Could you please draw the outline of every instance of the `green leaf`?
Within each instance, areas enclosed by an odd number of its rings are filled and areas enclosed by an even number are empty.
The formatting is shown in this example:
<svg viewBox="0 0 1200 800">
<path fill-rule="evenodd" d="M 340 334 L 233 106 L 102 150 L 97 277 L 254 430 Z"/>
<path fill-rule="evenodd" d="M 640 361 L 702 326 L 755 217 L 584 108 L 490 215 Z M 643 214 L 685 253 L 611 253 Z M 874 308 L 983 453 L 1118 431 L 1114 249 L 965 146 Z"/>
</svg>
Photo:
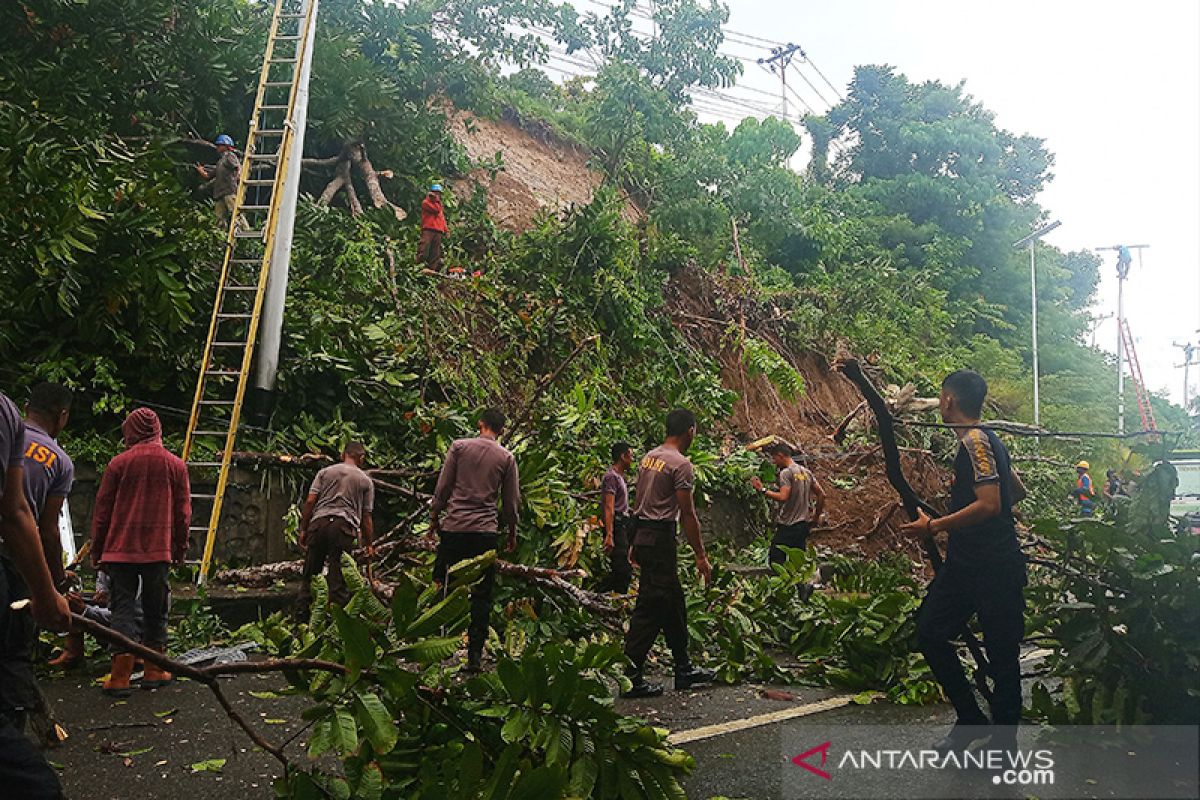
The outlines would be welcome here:
<svg viewBox="0 0 1200 800">
<path fill-rule="evenodd" d="M 460 637 L 450 637 L 425 639 L 396 648 L 395 655 L 402 659 L 416 662 L 422 665 L 428 665 L 446 659 L 456 651 L 461 641 Z"/>
<path fill-rule="evenodd" d="M 391 714 L 380 698 L 375 693 L 359 693 L 355 699 L 357 715 L 364 733 L 371 746 L 377 754 L 384 755 L 390 752 L 396 745 L 399 733 Z"/>
<path fill-rule="evenodd" d="M 353 799 L 358 800 L 379 800 L 382 794 L 384 779 L 379 763 L 371 762 L 364 766 L 357 782 L 353 787 Z"/>
<path fill-rule="evenodd" d="M 407 627 L 402 636 L 406 639 L 415 639 L 424 637 L 444 629 L 452 630 L 458 629 L 460 625 L 465 625 L 467 612 L 469 608 L 469 591 L 467 587 L 461 586 L 451 591 L 448 596 L 426 611 Z"/>
<path fill-rule="evenodd" d="M 204 772 L 215 772 L 220 773 L 227 762 L 226 758 L 214 758 L 193 763 L 189 766 L 193 773 Z"/>
<path fill-rule="evenodd" d="M 355 719 L 349 710 L 339 707 L 335 712 L 331 732 L 336 749 L 344 756 L 349 755 L 358 749 L 358 731 Z"/>
<path fill-rule="evenodd" d="M 373 666 L 376 656 L 376 647 L 366 624 L 349 616 L 343 609 L 335 606 L 330 608 L 345 648 L 344 653 L 346 666 L 351 670 L 350 680 L 355 680 L 360 669 Z"/>
</svg>

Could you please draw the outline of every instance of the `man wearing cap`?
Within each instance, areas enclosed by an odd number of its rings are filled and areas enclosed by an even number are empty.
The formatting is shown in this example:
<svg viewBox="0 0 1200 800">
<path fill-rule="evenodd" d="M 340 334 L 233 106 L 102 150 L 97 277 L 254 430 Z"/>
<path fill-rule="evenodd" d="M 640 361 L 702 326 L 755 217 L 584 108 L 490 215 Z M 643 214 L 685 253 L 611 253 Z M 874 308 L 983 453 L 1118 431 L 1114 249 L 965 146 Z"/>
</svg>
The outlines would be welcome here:
<svg viewBox="0 0 1200 800">
<path fill-rule="evenodd" d="M 219 154 L 217 163 L 210 166 L 195 164 L 197 172 L 204 177 L 211 192 L 218 221 L 222 226 L 228 225 L 229 219 L 235 209 L 240 170 L 240 161 L 235 151 L 233 138 L 225 134 L 220 134 L 214 143 Z M 238 221 L 239 230 L 247 227 L 245 220 L 239 216 Z"/>
<path fill-rule="evenodd" d="M 804 549 L 813 523 L 820 519 L 824 509 L 825 492 L 810 470 L 794 461 L 792 447 L 785 442 L 776 442 L 768 447 L 767 451 L 778 471 L 775 489 L 768 489 L 756 475 L 751 480 L 754 489 L 776 504 L 773 516 L 776 524 L 776 530 L 768 555 L 769 564 L 773 566 L 787 562 L 787 555 L 782 547 Z M 807 584 L 803 592 L 805 599 L 812 593 L 812 586 Z"/>
<path fill-rule="evenodd" d="M 141 636 L 144 645 L 165 653 L 170 591 L 169 564 L 182 564 L 189 542 L 191 512 L 189 480 L 185 463 L 163 446 L 160 418 L 149 408 L 137 408 L 127 418 L 121 428 L 126 449 L 111 460 L 104 472 L 93 510 L 92 561 L 97 570 L 107 571 L 111 579 L 111 609 L 114 629 L 132 640 L 140 635 L 135 611 L 140 584 L 143 618 Z M 115 650 L 110 675 L 103 685 L 104 692 L 115 697 L 129 696 L 134 654 Z M 172 681 L 172 674 L 147 662 L 142 687 L 153 688 Z"/>
<path fill-rule="evenodd" d="M 435 271 L 440 270 L 442 262 L 443 240 L 448 231 L 442 199 L 443 186 L 439 183 L 433 183 L 429 192 L 422 202 L 421 211 L 421 233 L 418 251 L 418 262 L 425 264 L 428 269 Z"/>
<path fill-rule="evenodd" d="M 1076 464 L 1077 480 L 1076 487 L 1072 490 L 1071 495 L 1077 503 L 1079 515 L 1083 517 L 1090 517 L 1094 515 L 1095 507 L 1095 493 L 1093 483 L 1089 473 L 1090 465 L 1088 461 L 1081 461 Z"/>
</svg>

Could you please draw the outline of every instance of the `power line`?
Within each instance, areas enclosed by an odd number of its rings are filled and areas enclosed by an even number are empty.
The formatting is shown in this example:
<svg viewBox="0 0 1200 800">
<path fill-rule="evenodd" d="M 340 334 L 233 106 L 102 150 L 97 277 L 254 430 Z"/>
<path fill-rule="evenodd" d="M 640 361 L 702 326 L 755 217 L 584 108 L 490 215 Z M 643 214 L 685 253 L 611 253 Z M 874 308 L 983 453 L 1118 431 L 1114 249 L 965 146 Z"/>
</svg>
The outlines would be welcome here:
<svg viewBox="0 0 1200 800">
<path fill-rule="evenodd" d="M 816 87 L 799 68 L 794 65 L 790 65 L 794 70 L 814 92 L 820 100 L 828 106 L 834 105 L 828 101 L 820 92 Z M 803 60 L 805 58 L 803 50 L 800 51 Z"/>
</svg>

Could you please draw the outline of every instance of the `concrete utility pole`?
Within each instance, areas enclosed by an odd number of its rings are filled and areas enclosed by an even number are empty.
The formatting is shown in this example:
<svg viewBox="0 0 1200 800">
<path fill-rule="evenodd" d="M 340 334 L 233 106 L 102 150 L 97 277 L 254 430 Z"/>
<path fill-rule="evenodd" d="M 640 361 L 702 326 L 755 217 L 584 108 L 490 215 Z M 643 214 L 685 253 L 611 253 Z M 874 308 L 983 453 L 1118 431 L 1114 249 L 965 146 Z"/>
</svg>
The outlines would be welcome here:
<svg viewBox="0 0 1200 800">
<path fill-rule="evenodd" d="M 772 56 L 758 59 L 758 63 L 778 72 L 781 82 L 782 117 L 788 119 L 787 78 L 787 70 L 796 54 L 800 54 L 801 59 L 805 57 L 803 52 L 799 46 L 791 43 L 783 47 L 775 47 L 771 48 Z"/>
<path fill-rule="evenodd" d="M 301 14 L 312 8 L 312 17 L 304 33 L 308 41 L 297 41 L 295 55 L 302 57 L 296 88 L 292 117 L 284 124 L 292 127 L 292 138 L 275 235 L 267 287 L 262 309 L 255 385 L 259 390 L 270 391 L 274 389 L 279 360 L 291 252 L 303 157 L 313 48 L 317 24 L 317 0 L 305 0 Z"/>
<path fill-rule="evenodd" d="M 1124 289 L 1132 261 L 1131 250 L 1138 250 L 1139 267 L 1141 263 L 1141 252 L 1150 245 L 1127 245 L 1102 246 L 1094 249 L 1116 251 L 1118 255 L 1117 265 L 1118 289 L 1117 325 L 1118 329 L 1117 367 L 1118 396 L 1117 429 L 1119 434 L 1123 434 L 1125 430 L 1124 377 L 1124 363 L 1127 358 L 1124 346 Z"/>
<path fill-rule="evenodd" d="M 1040 428 L 1040 388 L 1038 342 L 1038 312 L 1035 249 L 1036 242 L 1062 224 L 1057 220 L 1046 225 L 1013 244 L 1014 249 L 1028 247 L 1030 259 L 1031 291 L 1031 326 L 1034 418 L 1034 425 Z"/>
<path fill-rule="evenodd" d="M 1189 389 L 1190 385 L 1189 380 L 1190 367 L 1194 364 L 1200 364 L 1200 361 L 1195 360 L 1197 355 L 1200 355 L 1200 348 L 1190 342 L 1182 344 L 1173 343 L 1173 346 L 1179 348 L 1183 351 L 1184 359 L 1183 363 L 1174 367 L 1178 369 L 1183 368 L 1183 399 L 1182 403 L 1184 408 L 1190 415 L 1189 400 Z"/>
</svg>

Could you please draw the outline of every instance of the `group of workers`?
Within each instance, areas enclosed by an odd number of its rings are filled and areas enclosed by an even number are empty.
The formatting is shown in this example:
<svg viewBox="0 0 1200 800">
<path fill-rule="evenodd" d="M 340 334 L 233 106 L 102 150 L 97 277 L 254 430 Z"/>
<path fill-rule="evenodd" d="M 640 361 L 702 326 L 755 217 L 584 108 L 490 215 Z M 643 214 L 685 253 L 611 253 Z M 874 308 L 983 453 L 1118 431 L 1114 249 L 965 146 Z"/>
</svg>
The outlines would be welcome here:
<svg viewBox="0 0 1200 800">
<path fill-rule="evenodd" d="M 962 749 L 990 736 L 990 747 L 1012 747 L 1022 704 L 1018 650 L 1023 632 L 1025 563 L 1017 541 L 1013 508 L 1026 494 L 1001 441 L 979 421 L 988 386 L 979 374 L 963 369 L 944 379 L 939 403 L 944 421 L 955 426 L 959 441 L 948 515 L 934 520 L 922 513 L 901 531 L 918 537 L 949 533 L 945 563 L 929 587 L 918 617 L 918 644 L 958 715 L 954 729 L 935 746 L 944 751 Z M 33 390 L 23 420 L 9 399 L 0 394 L 0 460 L 5 476 L 1 501 L 5 553 L 0 578 L 0 666 L 7 677 L 0 685 L 0 780 L 16 781 L 28 797 L 58 797 L 57 777 L 20 731 L 21 714 L 41 701 L 29 666 L 36 625 L 61 632 L 70 629 L 70 608 L 84 614 L 90 604 L 77 590 L 76 576 L 63 570 L 57 516 L 73 480 L 72 462 L 55 440 L 69 420 L 71 393 L 66 387 L 44 383 Z M 629 443 L 616 442 L 600 486 L 603 545 L 612 569 L 596 588 L 626 594 L 636 567 L 641 575 L 624 642 L 630 698 L 658 697 L 665 689 L 647 676 L 648 657 L 661 632 L 671 653 L 676 691 L 711 682 L 715 672 L 693 664 L 688 649 L 687 605 L 679 570 L 679 527 L 690 546 L 698 574 L 706 584 L 713 578 L 694 502 L 695 471 L 687 455 L 698 431 L 695 414 L 679 408 L 666 415 L 663 443 L 636 459 Z M 185 557 L 191 513 L 186 466 L 163 447 L 158 416 L 148 408 L 133 411 L 121 426 L 126 448 L 104 470 L 93 517 L 90 560 L 106 577 L 111 626 L 127 637 L 163 651 L 167 642 L 168 568 Z M 446 454 L 430 506 L 430 527 L 439 539 L 432 579 L 447 591 L 454 565 L 495 550 L 516 548 L 520 488 L 516 459 L 499 441 L 508 423 L 503 413 L 490 409 L 479 416 L 477 436 L 453 441 Z M 346 603 L 349 594 L 341 575 L 341 556 L 359 545 L 372 549 L 374 484 L 363 469 L 367 449 L 357 441 L 346 446 L 340 462 L 319 471 L 305 499 L 298 538 L 305 551 L 301 604 L 308 605 L 310 578 L 326 571 L 331 602 Z M 824 510 L 826 494 L 811 470 L 796 462 L 793 447 L 777 442 L 766 449 L 778 473 L 772 488 L 753 477 L 752 486 L 774 504 L 775 530 L 768 558 L 771 566 L 786 562 L 789 548 L 802 549 Z M 973 615 L 978 617 L 994 683 L 989 717 L 982 711 L 961 666 L 954 643 Z M 496 573 L 494 562 L 472 586 L 466 671 L 482 670 Z M 119 697 L 129 693 L 134 656 L 116 646 L 104 691 Z M 142 686 L 161 686 L 173 676 L 147 663 Z M 57 663 L 64 665 L 82 656 L 82 641 L 74 633 Z M 636 460 L 633 502 L 626 480 Z"/>
<path fill-rule="evenodd" d="M 1075 464 L 1076 476 L 1076 484 L 1069 494 L 1076 504 L 1078 515 L 1085 518 L 1094 517 L 1097 506 L 1096 500 L 1097 496 L 1093 481 L 1090 474 L 1090 463 L 1084 459 Z M 1102 491 L 1102 495 L 1105 502 L 1111 505 L 1118 497 L 1127 497 L 1127 490 L 1117 471 L 1113 469 L 1108 469 Z"/>
<path fill-rule="evenodd" d="M 91 563 L 100 577 L 96 591 L 85 597 L 76 575 L 64 568 L 58 518 L 74 481 L 74 466 L 56 439 L 69 422 L 73 392 L 60 384 L 42 383 L 32 389 L 23 417 L 9 398 L 0 392 L 0 468 L 5 476 L 0 491 L 0 531 L 4 537 L 0 587 L 0 784 L 16 798 L 57 798 L 62 795 L 57 775 L 24 732 L 27 722 L 50 714 L 34 677 L 32 661 L 38 628 L 69 632 L 63 652 L 52 663 L 65 667 L 83 658 L 82 634 L 71 630 L 71 612 L 105 623 L 128 639 L 165 653 L 170 596 L 169 565 L 181 563 L 187 548 L 190 519 L 190 490 L 185 463 L 163 447 L 160 421 L 154 411 L 140 407 L 128 415 L 122 427 L 125 449 L 107 465 L 95 501 L 90 542 Z M 102 691 L 117 698 L 130 695 L 135 656 L 124 647 L 116 646 Z M 171 682 L 172 674 L 146 662 L 141 686 L 151 688 Z"/>
<path fill-rule="evenodd" d="M 215 163 L 207 165 L 196 163 L 193 168 L 205 180 L 204 187 L 211 195 L 218 224 L 223 228 L 227 227 L 235 211 L 241 164 L 233 138 L 226 134 L 219 134 L 213 142 L 218 157 Z M 443 185 L 434 181 L 421 203 L 421 228 L 416 261 L 432 271 L 441 271 L 443 259 L 443 242 L 449 231 L 443 200 Z M 249 229 L 244 216 L 239 215 L 237 221 L 238 230 Z"/>
</svg>

